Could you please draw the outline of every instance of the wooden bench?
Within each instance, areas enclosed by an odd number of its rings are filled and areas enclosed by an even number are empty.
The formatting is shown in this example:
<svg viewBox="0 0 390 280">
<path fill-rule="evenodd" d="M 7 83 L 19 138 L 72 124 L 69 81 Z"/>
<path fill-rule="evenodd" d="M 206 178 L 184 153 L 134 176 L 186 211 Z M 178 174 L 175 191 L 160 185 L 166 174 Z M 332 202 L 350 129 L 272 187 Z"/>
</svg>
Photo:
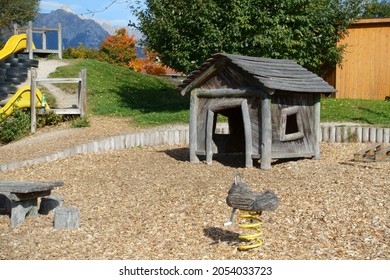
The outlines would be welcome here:
<svg viewBox="0 0 390 280">
<path fill-rule="evenodd" d="M 50 195 L 52 190 L 56 187 L 62 186 L 64 184 L 62 181 L 48 182 L 15 181 L 0 181 L 0 196 L 5 196 L 10 202 L 10 219 L 11 227 L 14 228 L 18 226 L 22 222 L 25 220 L 26 216 L 33 216 L 33 217 L 38 215 L 38 198 Z"/>
</svg>

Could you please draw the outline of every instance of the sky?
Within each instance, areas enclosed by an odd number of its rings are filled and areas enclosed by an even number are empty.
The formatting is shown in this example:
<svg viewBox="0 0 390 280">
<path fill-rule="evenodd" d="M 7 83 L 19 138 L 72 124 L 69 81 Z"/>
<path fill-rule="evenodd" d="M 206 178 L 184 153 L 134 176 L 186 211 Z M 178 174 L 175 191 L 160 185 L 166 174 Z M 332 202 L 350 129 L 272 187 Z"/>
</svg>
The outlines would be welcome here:
<svg viewBox="0 0 390 280">
<path fill-rule="evenodd" d="M 139 1 L 133 0 L 52 0 L 41 0 L 39 13 L 48 13 L 51 11 L 61 8 L 62 6 L 66 6 L 74 12 L 79 15 L 83 15 L 85 17 L 91 17 L 99 21 L 105 21 L 109 22 L 113 26 L 118 26 L 123 27 L 128 25 L 129 19 L 136 22 L 136 18 L 132 14 L 129 8 L 129 5 L 135 2 L 139 2 L 143 3 L 144 0 Z"/>
</svg>

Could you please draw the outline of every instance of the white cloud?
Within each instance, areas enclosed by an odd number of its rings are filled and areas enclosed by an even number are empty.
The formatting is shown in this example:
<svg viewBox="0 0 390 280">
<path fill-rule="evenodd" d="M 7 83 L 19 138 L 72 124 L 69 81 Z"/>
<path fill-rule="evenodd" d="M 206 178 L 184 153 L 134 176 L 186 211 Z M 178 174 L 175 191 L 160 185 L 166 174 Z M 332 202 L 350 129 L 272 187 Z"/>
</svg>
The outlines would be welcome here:
<svg viewBox="0 0 390 280">
<path fill-rule="evenodd" d="M 46 13 L 57 9 L 61 9 L 75 11 L 82 8 L 80 5 L 67 5 L 63 3 L 56 1 L 40 1 L 40 12 Z"/>
<path fill-rule="evenodd" d="M 107 20 L 109 21 L 111 25 L 116 26 L 121 26 L 126 27 L 128 25 L 129 21 L 130 20 L 115 19 L 113 20 Z"/>
</svg>

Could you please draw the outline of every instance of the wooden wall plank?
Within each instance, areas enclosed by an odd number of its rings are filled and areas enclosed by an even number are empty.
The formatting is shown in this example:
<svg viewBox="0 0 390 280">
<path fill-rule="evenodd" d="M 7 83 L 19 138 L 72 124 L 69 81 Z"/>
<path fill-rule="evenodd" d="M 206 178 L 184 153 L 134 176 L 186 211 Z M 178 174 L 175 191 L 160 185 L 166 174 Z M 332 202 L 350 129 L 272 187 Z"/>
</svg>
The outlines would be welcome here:
<svg viewBox="0 0 390 280">
<path fill-rule="evenodd" d="M 337 90 L 336 98 L 371 99 L 375 99 L 384 100 L 386 96 L 390 96 L 390 39 L 390 19 L 385 20 L 381 19 L 377 21 L 374 20 L 369 22 L 363 21 L 361 23 L 353 24 L 349 29 L 349 35 L 340 42 L 340 44 L 347 44 L 347 46 L 342 65 L 336 68 L 336 77 L 335 86 Z M 326 79 L 331 83 L 332 75 L 328 75 Z"/>
</svg>

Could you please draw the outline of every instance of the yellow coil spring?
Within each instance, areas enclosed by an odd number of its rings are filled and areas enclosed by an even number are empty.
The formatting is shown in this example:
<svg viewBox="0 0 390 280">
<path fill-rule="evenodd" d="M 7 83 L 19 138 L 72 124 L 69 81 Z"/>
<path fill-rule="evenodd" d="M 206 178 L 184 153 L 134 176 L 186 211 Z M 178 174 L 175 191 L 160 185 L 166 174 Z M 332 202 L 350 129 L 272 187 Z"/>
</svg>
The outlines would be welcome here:
<svg viewBox="0 0 390 280">
<path fill-rule="evenodd" d="M 247 250 L 259 247 L 263 244 L 263 241 L 258 237 L 262 235 L 262 229 L 261 231 L 260 227 L 263 223 L 261 219 L 260 220 L 261 211 L 241 210 L 240 211 L 240 218 L 250 220 L 250 224 L 240 224 L 239 227 L 247 230 L 251 230 L 255 231 L 255 233 L 246 235 L 240 235 L 239 238 L 244 240 L 251 241 L 252 244 L 248 245 L 243 245 L 239 246 L 239 250 Z"/>
</svg>

